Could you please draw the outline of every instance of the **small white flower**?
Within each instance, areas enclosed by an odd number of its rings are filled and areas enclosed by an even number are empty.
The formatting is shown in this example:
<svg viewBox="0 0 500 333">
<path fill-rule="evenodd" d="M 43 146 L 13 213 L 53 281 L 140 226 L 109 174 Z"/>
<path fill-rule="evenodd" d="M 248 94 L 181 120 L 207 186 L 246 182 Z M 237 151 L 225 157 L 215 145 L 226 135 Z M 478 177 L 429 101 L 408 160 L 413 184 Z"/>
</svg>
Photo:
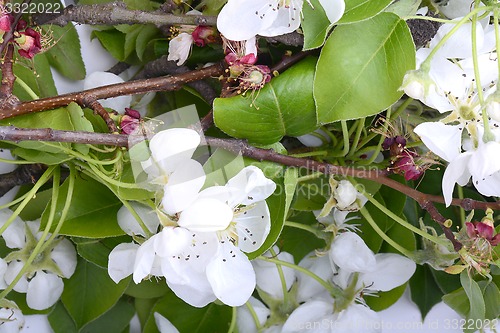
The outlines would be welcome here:
<svg viewBox="0 0 500 333">
<path fill-rule="evenodd" d="M 9 303 L 12 303 L 12 306 L 7 306 L 3 305 L 0 309 L 0 332 L 5 333 L 16 333 L 21 332 L 25 324 L 25 318 L 21 310 L 17 306 L 16 304 L 10 301 L 6 301 Z"/>
<path fill-rule="evenodd" d="M 178 66 L 183 65 L 186 61 L 190 54 L 191 50 L 194 40 L 190 33 L 182 32 L 171 40 L 169 43 L 168 54 L 168 61 L 176 61 Z"/>
</svg>

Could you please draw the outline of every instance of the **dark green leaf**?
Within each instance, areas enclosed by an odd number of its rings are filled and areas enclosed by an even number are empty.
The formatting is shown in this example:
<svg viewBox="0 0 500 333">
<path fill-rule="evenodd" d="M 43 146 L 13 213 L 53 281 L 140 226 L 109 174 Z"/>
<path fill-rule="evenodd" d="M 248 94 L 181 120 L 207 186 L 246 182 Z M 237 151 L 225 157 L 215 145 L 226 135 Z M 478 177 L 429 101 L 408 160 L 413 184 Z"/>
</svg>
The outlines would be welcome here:
<svg viewBox="0 0 500 333">
<path fill-rule="evenodd" d="M 62 302 L 58 302 L 55 307 L 53 311 L 48 315 L 48 319 L 51 326 L 55 333 L 77 333 L 78 331 L 72 318 L 66 309 Z"/>
<path fill-rule="evenodd" d="M 75 186 L 73 194 L 72 202 L 64 223 L 59 234 L 74 236 L 93 238 L 98 238 L 124 235 L 123 230 L 118 226 L 116 215 L 118 210 L 122 205 L 121 201 L 105 186 L 91 179 L 86 179 L 79 177 L 75 179 Z M 57 207 L 56 211 L 60 213 L 67 199 L 68 182 L 66 181 L 61 187 L 57 203 Z M 42 216 L 42 226 L 46 225 L 48 217 L 47 209 Z M 56 220 L 59 218 L 56 213 Z M 58 223 L 55 220 L 54 226 Z"/>
<path fill-rule="evenodd" d="M 323 124 L 343 120 L 355 119 L 376 114 L 385 109 L 398 100 L 403 93 L 399 90 L 403 78 L 407 70 L 415 68 L 415 49 L 410 32 L 404 20 L 399 19 L 397 15 L 390 13 L 382 13 L 366 21 L 337 27 L 329 37 L 323 48 L 317 65 L 316 76 L 314 82 L 314 96 L 317 107 L 318 121 Z"/>
<path fill-rule="evenodd" d="M 144 280 L 140 282 L 142 283 L 136 284 L 131 282 L 125 292 L 125 294 L 133 297 L 146 299 L 147 298 L 159 298 L 164 296 L 169 290 L 169 289 L 164 279 L 152 279 L 148 280 Z"/>
<path fill-rule="evenodd" d="M 91 33 L 98 38 L 104 48 L 115 58 L 120 61 L 124 61 L 126 57 L 124 56 L 125 34 L 117 30 L 113 29 L 111 30 L 107 30 L 99 31 L 95 30 Z"/>
<path fill-rule="evenodd" d="M 312 96 L 312 87 L 316 58 L 307 58 L 271 81 L 259 92 L 258 97 L 252 97 L 249 92 L 246 97 L 238 96 L 227 98 L 217 98 L 214 102 L 214 120 L 218 128 L 230 135 L 237 138 L 245 138 L 254 143 L 265 145 L 277 142 L 285 135 L 298 136 L 308 133 L 317 128 L 314 102 Z"/>
<path fill-rule="evenodd" d="M 76 245 L 78 254 L 85 259 L 102 268 L 106 269 L 108 265 L 108 261 L 109 255 L 113 248 L 119 244 L 126 242 L 130 242 L 130 236 L 122 236 L 120 237 L 113 237 L 101 239 L 94 239 L 74 237 L 72 239 Z"/>
<path fill-rule="evenodd" d="M 120 333 L 129 325 L 130 321 L 135 313 L 134 306 L 126 300 L 122 298 L 109 310 L 103 315 L 97 319 L 84 326 L 80 331 L 82 333 Z"/>
<path fill-rule="evenodd" d="M 204 332 L 218 333 L 227 332 L 231 321 L 232 311 L 231 307 L 218 305 L 212 303 L 202 308 L 198 308 L 192 307 L 185 303 L 171 292 L 168 292 L 154 307 L 150 314 L 143 332 L 148 333 L 159 332 L 156 326 L 154 318 L 154 312 L 158 312 L 166 318 L 178 329 L 180 333 L 206 333 Z"/>
<path fill-rule="evenodd" d="M 75 272 L 71 278 L 65 281 L 65 287 L 61 298 L 64 305 L 76 324 L 77 329 L 80 329 L 88 323 L 98 318 L 115 305 L 123 293 L 131 279 L 125 279 L 116 284 L 110 278 L 107 271 L 83 259 L 79 258 L 78 264 Z"/>
<path fill-rule="evenodd" d="M 377 311 L 381 311 L 386 309 L 398 301 L 401 297 L 406 289 L 407 283 L 388 291 L 384 292 L 379 292 L 373 297 L 367 296 L 363 297 L 367 304 L 372 310 Z"/>
<path fill-rule="evenodd" d="M 420 310 L 423 318 L 424 318 L 433 306 L 441 301 L 442 293 L 435 281 L 430 269 L 426 264 L 422 266 L 417 266 L 416 271 L 410 280 L 411 296 L 412 300 L 416 303 Z"/>
</svg>

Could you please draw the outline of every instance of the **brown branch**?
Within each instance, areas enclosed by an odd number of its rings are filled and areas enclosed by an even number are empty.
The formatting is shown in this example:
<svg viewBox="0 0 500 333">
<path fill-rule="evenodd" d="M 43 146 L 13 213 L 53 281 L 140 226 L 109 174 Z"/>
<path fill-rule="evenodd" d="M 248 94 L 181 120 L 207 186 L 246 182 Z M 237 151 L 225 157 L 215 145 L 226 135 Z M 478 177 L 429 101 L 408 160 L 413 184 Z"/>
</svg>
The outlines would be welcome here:
<svg viewBox="0 0 500 333">
<path fill-rule="evenodd" d="M 42 164 L 28 164 L 24 165 L 21 165 L 11 172 L 0 175 L 0 198 L 4 195 L 9 191 L 16 186 L 35 183 L 46 170 L 46 166 Z"/>
<path fill-rule="evenodd" d="M 12 94 L 14 84 L 16 79 L 13 72 L 13 58 L 14 46 L 11 44 L 9 44 L 0 68 L 2 73 L 2 78 L 0 88 L 0 107 L 10 107 L 15 104 L 19 103 L 19 99 Z"/>
<path fill-rule="evenodd" d="M 175 61 L 169 61 L 166 55 L 147 64 L 142 71 L 138 73 L 134 79 L 142 79 L 161 76 L 164 75 L 176 75 L 188 72 L 192 69 L 186 66 L 178 66 Z M 212 105 L 214 99 L 218 96 L 215 90 L 209 83 L 204 80 L 199 80 L 186 84 L 190 87 L 196 90 L 203 98 L 210 105 Z"/>
<path fill-rule="evenodd" d="M 281 61 L 274 66 L 271 70 L 272 73 L 276 72 L 280 73 L 284 71 L 309 55 L 313 54 L 316 50 L 311 50 L 307 51 L 301 51 L 290 56 L 284 56 Z"/>
<path fill-rule="evenodd" d="M 222 64 L 217 64 L 212 66 L 192 71 L 174 76 L 163 77 L 133 81 L 110 85 L 87 90 L 81 92 L 65 94 L 63 95 L 24 102 L 9 108 L 0 108 L 0 119 L 57 108 L 66 106 L 73 102 L 85 107 L 91 101 L 126 95 L 140 94 L 157 91 L 171 91 L 180 89 L 184 84 L 211 77 L 217 77 L 224 73 L 224 68 Z"/>
<path fill-rule="evenodd" d="M 111 2 L 113 3 L 86 5 L 71 5 L 65 8 L 62 13 L 51 14 L 43 13 L 33 15 L 33 19 L 36 25 L 49 24 L 64 26 L 71 22 L 94 25 L 142 24 L 153 24 L 159 27 L 165 25 L 205 25 L 216 26 L 216 17 L 212 16 L 194 15 L 182 15 L 182 16 L 157 12 L 148 12 L 137 10 L 128 10 L 124 2 Z"/>
</svg>

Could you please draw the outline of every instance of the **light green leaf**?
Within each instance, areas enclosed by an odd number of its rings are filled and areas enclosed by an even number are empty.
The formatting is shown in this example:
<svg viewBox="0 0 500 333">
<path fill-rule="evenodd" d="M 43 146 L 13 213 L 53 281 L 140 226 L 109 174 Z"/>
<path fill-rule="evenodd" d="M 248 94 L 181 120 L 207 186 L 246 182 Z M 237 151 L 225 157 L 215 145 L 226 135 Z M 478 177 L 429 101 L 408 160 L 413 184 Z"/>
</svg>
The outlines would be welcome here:
<svg viewBox="0 0 500 333">
<path fill-rule="evenodd" d="M 314 82 L 314 96 L 317 107 L 318 121 L 323 124 L 343 120 L 355 119 L 376 114 L 385 109 L 395 102 L 402 96 L 402 92 L 398 90 L 406 71 L 415 67 L 415 50 L 410 32 L 405 22 L 392 13 L 381 13 L 375 17 L 362 22 L 337 27 L 329 37 L 323 48 L 317 65 L 316 76 Z"/>
<path fill-rule="evenodd" d="M 78 330 L 79 330 L 88 323 L 98 318 L 115 305 L 123 293 L 131 279 L 125 279 L 116 284 L 111 279 L 108 274 L 107 270 L 94 265 L 86 260 L 79 258 L 77 267 L 75 272 L 71 278 L 65 281 L 65 287 L 61 299 L 66 309 L 73 319 Z"/>
<path fill-rule="evenodd" d="M 69 114 L 70 120 L 75 131 L 95 132 L 94 131 L 92 124 L 89 120 L 86 119 L 82 109 L 77 103 L 71 102 L 66 108 Z M 89 146 L 84 144 L 73 144 L 74 148 L 82 154 L 87 155 L 89 151 Z"/>
<path fill-rule="evenodd" d="M 391 12 L 401 17 L 412 16 L 410 15 L 415 15 L 422 1 L 420 0 L 396 0 L 389 6 L 384 10 L 387 12 Z"/>
<path fill-rule="evenodd" d="M 92 36 L 96 36 L 99 40 L 102 46 L 115 58 L 120 61 L 125 61 L 124 51 L 125 39 L 125 35 L 121 32 L 114 29 L 107 30 L 99 31 L 95 30 L 92 32 Z"/>
<path fill-rule="evenodd" d="M 153 40 L 154 38 L 158 33 L 158 29 L 152 25 L 143 25 L 142 27 L 141 25 L 141 30 L 138 35 L 136 41 L 136 45 L 135 49 L 139 60 L 142 60 L 143 58 L 144 53 L 149 42 Z"/>
<path fill-rule="evenodd" d="M 368 19 L 378 14 L 379 13 L 390 4 L 392 0 L 345 0 L 346 7 L 344 14 L 337 24 L 342 24 L 351 23 Z"/>
<path fill-rule="evenodd" d="M 99 238 L 117 236 L 125 234 L 118 224 L 116 215 L 122 204 L 120 200 L 105 186 L 91 179 L 81 175 L 75 179 L 75 186 L 71 205 L 63 225 L 59 234 L 74 236 L 93 238 Z M 60 213 L 67 199 L 67 193 L 68 187 L 67 181 L 61 186 L 56 211 Z M 42 216 L 42 227 L 47 224 L 49 213 L 47 209 Z M 57 223 L 58 216 L 56 216 L 56 221 L 53 223 L 54 227 Z"/>
<path fill-rule="evenodd" d="M 302 11 L 303 17 L 301 22 L 301 26 L 304 34 L 304 43 L 303 50 L 308 50 L 317 48 L 323 45 L 327 36 L 328 31 L 330 30 L 332 26 L 321 5 L 318 0 L 310 0 L 311 5 L 304 3 Z"/>
<path fill-rule="evenodd" d="M 312 96 L 312 88 L 316 58 L 307 58 L 266 84 L 255 99 L 248 93 L 246 97 L 238 96 L 227 98 L 217 98 L 214 102 L 214 118 L 216 126 L 231 136 L 238 138 L 245 138 L 253 143 L 265 145 L 277 142 L 285 135 L 298 136 L 311 132 L 317 128 L 314 102 Z"/>
<path fill-rule="evenodd" d="M 52 35 L 53 39 L 58 42 L 45 53 L 51 66 L 55 68 L 63 75 L 72 80 L 81 80 L 85 78 L 86 74 L 85 66 L 81 54 L 81 49 L 79 37 L 75 27 L 71 24 L 64 27 L 60 27 L 52 25 L 48 26 L 41 26 L 44 33 Z"/>
<path fill-rule="evenodd" d="M 485 305 L 485 301 L 483 296 L 482 291 L 477 282 L 475 281 L 469 276 L 467 271 L 463 271 L 460 276 L 461 283 L 463 287 L 468 299 L 469 299 L 470 309 L 467 315 L 467 319 L 480 320 L 484 321 L 485 317 L 486 310 Z M 471 330 L 464 330 L 464 332 L 474 332 L 475 329 Z"/>
</svg>

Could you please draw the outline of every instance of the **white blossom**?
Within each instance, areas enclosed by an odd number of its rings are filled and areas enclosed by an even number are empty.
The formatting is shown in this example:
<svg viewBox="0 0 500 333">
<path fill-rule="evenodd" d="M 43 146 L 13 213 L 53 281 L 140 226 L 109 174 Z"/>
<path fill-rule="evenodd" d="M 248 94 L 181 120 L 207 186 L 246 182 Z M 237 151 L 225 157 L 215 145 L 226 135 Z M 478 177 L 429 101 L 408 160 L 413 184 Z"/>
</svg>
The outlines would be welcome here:
<svg viewBox="0 0 500 333">
<path fill-rule="evenodd" d="M 168 52 L 168 56 L 167 60 L 172 61 L 176 61 L 178 66 L 183 65 L 186 61 L 190 54 L 191 50 L 194 40 L 190 33 L 182 32 L 171 40 L 169 43 Z"/>
<path fill-rule="evenodd" d="M 223 7 L 217 18 L 217 28 L 225 37 L 231 40 L 238 41 L 247 40 L 258 35 L 271 37 L 293 32 L 300 26 L 301 20 L 301 13 L 304 0 L 229 0 L 227 4 Z M 339 20 L 343 14 L 345 9 L 345 5 L 344 0 L 319 0 L 328 18 L 332 24 Z"/>
</svg>

